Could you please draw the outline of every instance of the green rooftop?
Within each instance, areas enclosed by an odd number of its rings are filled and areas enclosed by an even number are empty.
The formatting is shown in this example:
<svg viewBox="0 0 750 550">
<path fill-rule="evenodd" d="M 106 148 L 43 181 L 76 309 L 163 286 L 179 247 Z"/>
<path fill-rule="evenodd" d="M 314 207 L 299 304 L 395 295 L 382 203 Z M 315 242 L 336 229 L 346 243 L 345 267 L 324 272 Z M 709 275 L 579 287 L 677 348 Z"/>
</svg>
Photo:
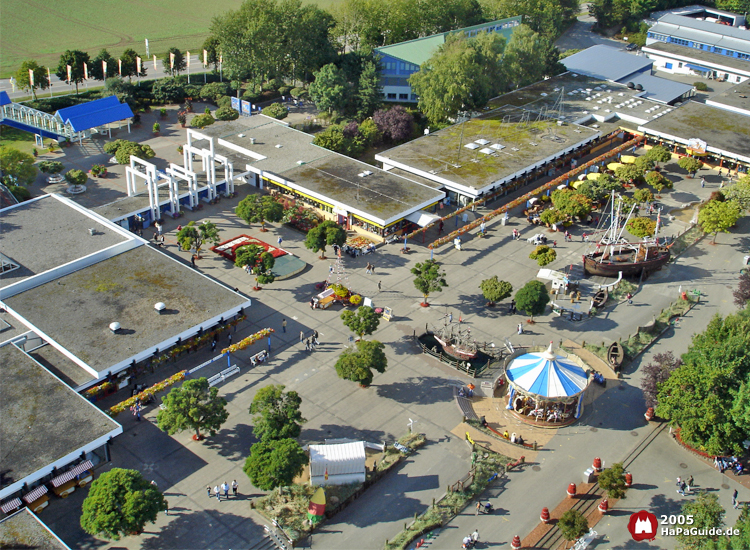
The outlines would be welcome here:
<svg viewBox="0 0 750 550">
<path fill-rule="evenodd" d="M 374 49 L 380 54 L 390 56 L 412 64 L 421 65 L 426 62 L 445 41 L 448 35 L 462 32 L 470 36 L 474 33 L 490 28 L 509 40 L 515 28 L 521 24 L 522 15 L 490 22 L 412 40 Z"/>
</svg>

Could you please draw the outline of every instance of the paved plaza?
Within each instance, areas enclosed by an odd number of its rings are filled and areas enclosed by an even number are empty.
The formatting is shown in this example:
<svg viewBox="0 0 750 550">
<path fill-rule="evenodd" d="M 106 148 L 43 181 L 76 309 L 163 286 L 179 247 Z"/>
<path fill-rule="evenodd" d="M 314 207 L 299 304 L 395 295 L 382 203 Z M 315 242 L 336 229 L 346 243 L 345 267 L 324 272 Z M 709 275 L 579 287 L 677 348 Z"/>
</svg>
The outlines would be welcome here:
<svg viewBox="0 0 750 550">
<path fill-rule="evenodd" d="M 176 247 L 176 225 L 206 219 L 219 225 L 222 241 L 243 233 L 274 244 L 281 235 L 284 248 L 309 265 L 301 274 L 252 292 L 253 277 L 206 250 L 196 269 L 253 299 L 247 321 L 237 326 L 234 342 L 263 328 L 273 328 L 270 361 L 252 369 L 248 358 L 268 345 L 263 341 L 231 357 L 242 371 L 218 387 L 229 403 L 230 418 L 217 435 L 195 443 L 187 432 L 170 438 L 155 426 L 156 408 L 150 407 L 141 423 L 125 412 L 117 417 L 126 431 L 113 442 L 111 467 L 135 468 L 157 483 L 169 501 L 170 516 L 162 515 L 143 534 L 108 543 L 87 536 L 79 527 L 80 508 L 87 491 L 77 491 L 65 501 L 53 500 L 40 517 L 72 548 L 252 548 L 262 543 L 265 520 L 249 504 L 263 492 L 253 489 L 241 468 L 254 440 L 248 409 L 257 389 L 269 384 L 283 384 L 301 394 L 304 423 L 301 443 L 320 443 L 327 438 L 348 437 L 390 443 L 407 432 L 408 419 L 416 420 L 414 429 L 427 434 L 428 444 L 400 464 L 350 506 L 322 526 L 307 543 L 319 548 L 379 548 L 468 470 L 471 451 L 466 442 L 452 432 L 463 421 L 453 399 L 453 387 L 470 381 L 465 375 L 418 353 L 412 337 L 446 313 L 461 316 L 478 341 L 528 346 L 563 340 L 601 342 L 627 338 L 688 289 L 701 289 L 702 302 L 683 319 L 585 409 L 581 422 L 557 430 L 527 467 L 509 474 L 487 491 L 498 512 L 475 519 L 471 508 L 457 516 L 431 545 L 435 548 L 459 548 L 461 538 L 478 527 L 486 545 L 508 544 L 513 535 L 525 536 L 537 523 L 542 506 L 556 507 L 570 481 L 578 482 L 594 456 L 601 456 L 608 465 L 624 458 L 651 432 L 644 420 L 639 367 L 660 351 L 686 352 L 692 334 L 702 330 L 713 314 L 733 312 L 731 293 L 748 243 L 746 218 L 731 235 L 720 235 L 715 246 L 705 238 L 638 288 L 632 306 L 624 302 L 609 306 L 595 318 L 575 322 L 549 314 L 539 317 L 524 335 L 516 335 L 516 325 L 526 317 L 507 314 L 507 304 L 487 309 L 478 282 L 495 274 L 518 289 L 539 271 L 525 238 L 541 230 L 516 215 L 504 227 L 496 217 L 485 240 L 466 236 L 462 252 L 445 246 L 434 253 L 444 268 L 449 288 L 430 297 L 431 308 L 419 307 L 422 298 L 413 285 L 409 268 L 431 255 L 421 242 L 410 243 L 411 254 L 399 254 L 402 244 L 384 245 L 373 255 L 344 259 L 350 288 L 372 299 L 376 307 L 392 307 L 395 316 L 371 337 L 387 344 L 388 368 L 367 390 L 337 377 L 333 364 L 350 337 L 339 317 L 341 309 L 311 310 L 308 304 L 317 283 L 326 279 L 333 259 L 321 260 L 303 246 L 304 235 L 284 226 L 268 224 L 270 231 L 263 234 L 257 224 L 249 227 L 232 214 L 234 206 L 252 190 L 239 185 L 239 196 L 165 223 L 165 252 L 189 264 L 189 255 Z M 717 489 L 724 506 L 736 483 L 684 451 L 664 432 L 636 458 L 632 466 L 637 485 L 595 529 L 607 539 L 599 547 L 629 548 L 625 526 L 629 513 L 641 507 L 676 512 L 682 497 L 673 492 L 676 475 L 693 474 L 700 487 Z M 660 199 L 666 211 L 705 198 L 721 184 L 719 176 L 705 169 L 707 188 L 701 189 L 699 179 L 681 180 L 675 163 L 667 164 L 667 175 L 676 180 L 675 188 Z M 75 198 L 88 207 L 121 197 L 125 187 L 121 167 L 114 167 L 111 179 L 94 181 L 92 192 Z M 574 242 L 564 243 L 560 233 L 553 270 L 580 263 L 586 226 L 573 227 Z M 136 381 L 151 384 L 210 359 L 211 353 L 205 348 Z M 179 160 L 180 128 L 166 126 L 165 135 L 153 140 L 157 164 Z M 88 142 L 83 153 L 76 147 L 65 150 L 65 161 L 80 167 L 106 159 L 96 142 Z M 221 502 L 206 495 L 206 487 L 237 479 L 241 496 Z M 309 333 L 319 331 L 321 345 L 310 353 L 299 342 L 299 332 Z M 664 235 L 680 233 L 691 215 L 665 220 Z M 654 548 L 674 548 L 673 540 L 656 540 Z M 98 403 L 107 408 L 124 397 L 116 395 Z M 215 374 L 225 363 L 205 367 L 205 375 Z M 750 491 L 740 488 L 740 500 L 750 500 Z M 522 240 L 511 239 L 513 228 L 522 232 Z M 374 275 L 364 273 L 367 262 L 374 264 Z M 481 207 L 468 221 L 488 211 Z M 729 509 L 728 525 L 737 515 Z M 436 238 L 433 229 L 425 241 Z"/>
</svg>

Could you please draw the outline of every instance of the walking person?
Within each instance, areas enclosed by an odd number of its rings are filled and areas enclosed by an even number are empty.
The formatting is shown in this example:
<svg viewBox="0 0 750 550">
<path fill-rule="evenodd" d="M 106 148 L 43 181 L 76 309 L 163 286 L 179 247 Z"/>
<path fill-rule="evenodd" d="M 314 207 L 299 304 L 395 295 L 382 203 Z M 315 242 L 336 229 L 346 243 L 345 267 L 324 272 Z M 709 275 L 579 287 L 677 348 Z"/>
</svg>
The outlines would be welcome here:
<svg viewBox="0 0 750 550">
<path fill-rule="evenodd" d="M 236 497 L 237 497 L 238 491 L 238 484 L 236 480 L 233 480 L 232 485 L 233 496 Z"/>
<path fill-rule="evenodd" d="M 309 338 L 305 340 L 305 350 L 308 352 L 312 351 L 311 350 L 310 344 L 310 340 Z"/>
<path fill-rule="evenodd" d="M 475 544 L 478 542 L 479 538 L 479 534 L 477 529 L 475 529 L 471 536 L 472 538 L 473 543 Z"/>
<path fill-rule="evenodd" d="M 692 475 L 690 475 L 686 480 L 686 488 L 688 492 L 691 492 L 691 487 L 692 487 L 694 483 L 694 479 Z"/>
<path fill-rule="evenodd" d="M 195 257 L 195 255 L 191 255 L 191 266 L 194 268 L 196 268 Z"/>
<path fill-rule="evenodd" d="M 378 291 L 380 292 L 382 287 L 381 286 L 381 281 L 378 281 L 377 287 L 378 285 Z"/>
<path fill-rule="evenodd" d="M 314 330 L 313 333 L 313 337 L 317 343 L 318 339 L 319 334 L 317 330 Z"/>
<path fill-rule="evenodd" d="M 214 487 L 214 494 L 217 499 L 220 503 L 221 500 L 220 495 L 220 490 L 218 485 Z"/>
<path fill-rule="evenodd" d="M 475 516 L 479 514 L 481 510 L 481 501 L 477 501 L 475 509 Z"/>
<path fill-rule="evenodd" d="M 224 495 L 225 499 L 227 499 L 228 501 L 229 493 L 229 486 L 227 482 L 225 481 L 222 486 L 222 488 Z"/>
<path fill-rule="evenodd" d="M 228 335 L 228 345 L 231 345 L 232 343 L 232 335 L 230 332 Z"/>
<path fill-rule="evenodd" d="M 516 303 L 514 299 L 513 299 L 510 304 L 509 307 L 509 312 L 510 314 L 514 314 L 515 310 L 515 305 Z"/>
<path fill-rule="evenodd" d="M 304 339 L 304 331 L 300 331 L 300 343 L 303 343 Z"/>
<path fill-rule="evenodd" d="M 287 322 L 285 318 L 283 318 L 282 321 L 282 329 L 283 333 L 286 333 L 286 330 Z"/>
<path fill-rule="evenodd" d="M 517 331 L 518 335 L 522 335 L 523 333 L 523 326 L 520 322 L 517 326 Z"/>
<path fill-rule="evenodd" d="M 705 177 L 702 177 L 701 180 L 701 188 L 704 188 L 705 186 Z"/>
<path fill-rule="evenodd" d="M 280 235 L 277 240 L 277 244 L 280 248 L 283 239 L 282 238 Z"/>
<path fill-rule="evenodd" d="M 735 489 L 732 495 L 732 505 L 734 509 L 737 509 L 739 505 L 737 498 L 738 496 L 738 491 L 739 490 Z"/>
<path fill-rule="evenodd" d="M 167 499 L 164 499 L 165 511 L 165 513 L 168 517 L 169 513 L 169 504 Z"/>
<path fill-rule="evenodd" d="M 207 486 L 207 495 L 210 499 L 211 495 L 211 490 L 210 486 Z"/>
<path fill-rule="evenodd" d="M 626 299 L 629 305 L 632 305 L 633 302 L 632 297 L 633 297 L 632 293 L 627 293 L 626 298 Z"/>
<path fill-rule="evenodd" d="M 215 352 L 217 343 L 216 339 L 213 339 L 211 343 L 211 351 L 214 352 Z"/>
</svg>

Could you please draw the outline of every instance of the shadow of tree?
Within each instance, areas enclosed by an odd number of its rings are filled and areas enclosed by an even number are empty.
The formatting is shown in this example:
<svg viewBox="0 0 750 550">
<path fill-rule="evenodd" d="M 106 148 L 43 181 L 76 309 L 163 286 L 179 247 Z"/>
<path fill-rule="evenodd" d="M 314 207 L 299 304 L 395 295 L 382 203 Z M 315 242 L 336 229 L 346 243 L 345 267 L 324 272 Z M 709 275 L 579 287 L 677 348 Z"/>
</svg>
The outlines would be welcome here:
<svg viewBox="0 0 750 550">
<path fill-rule="evenodd" d="M 426 377 L 409 377 L 402 381 L 395 383 L 379 385 L 375 388 L 379 397 L 389 398 L 400 403 L 419 404 L 428 404 L 438 402 L 450 402 L 453 398 L 453 387 L 457 382 L 446 378 Z M 419 390 L 425 388 L 429 388 L 429 392 Z"/>
<path fill-rule="evenodd" d="M 214 450 L 221 456 L 234 460 L 244 460 L 249 453 L 249 449 L 254 443 L 258 441 L 253 434 L 252 426 L 247 424 L 238 423 L 230 429 L 222 429 L 216 435 L 211 437 L 206 445 L 210 449 Z"/>
</svg>

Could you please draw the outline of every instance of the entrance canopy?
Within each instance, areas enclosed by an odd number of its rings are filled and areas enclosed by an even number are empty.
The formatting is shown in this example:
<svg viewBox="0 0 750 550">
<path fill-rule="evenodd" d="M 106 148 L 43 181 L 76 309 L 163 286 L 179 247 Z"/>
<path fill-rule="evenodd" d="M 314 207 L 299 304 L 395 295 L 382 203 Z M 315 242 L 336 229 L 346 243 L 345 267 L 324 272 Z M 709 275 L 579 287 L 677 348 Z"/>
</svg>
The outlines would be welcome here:
<svg viewBox="0 0 750 550">
<path fill-rule="evenodd" d="M 512 361 L 506 372 L 508 380 L 521 391 L 546 398 L 558 398 L 573 397 L 586 389 L 588 378 L 586 371 L 579 366 L 553 353 L 551 347 L 542 353 L 530 353 L 520 356 Z"/>
<path fill-rule="evenodd" d="M 125 103 L 120 103 L 116 96 L 109 96 L 104 98 L 88 102 L 58 110 L 55 116 L 61 122 L 65 124 L 69 124 L 75 132 L 80 132 L 133 117 L 132 109 Z"/>
<path fill-rule="evenodd" d="M 439 220 L 441 217 L 437 215 L 429 213 L 425 211 L 417 211 L 409 214 L 405 216 L 405 219 L 414 223 L 421 227 L 425 227 Z"/>
</svg>

